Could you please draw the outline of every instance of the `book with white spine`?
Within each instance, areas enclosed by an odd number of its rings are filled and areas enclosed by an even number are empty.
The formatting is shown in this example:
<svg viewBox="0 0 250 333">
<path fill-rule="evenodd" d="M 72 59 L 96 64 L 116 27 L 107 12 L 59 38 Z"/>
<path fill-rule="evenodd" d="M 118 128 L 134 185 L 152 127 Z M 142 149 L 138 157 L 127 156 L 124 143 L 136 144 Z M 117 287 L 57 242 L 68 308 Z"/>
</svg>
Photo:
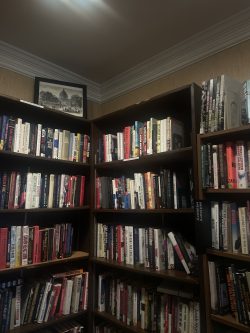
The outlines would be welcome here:
<svg viewBox="0 0 250 333">
<path fill-rule="evenodd" d="M 29 209 L 32 208 L 32 184 L 33 174 L 30 172 L 27 173 L 26 190 L 26 194 L 25 205 L 25 209 Z"/>
<path fill-rule="evenodd" d="M 22 266 L 24 266 L 28 264 L 28 250 L 29 232 L 29 227 L 30 226 L 26 225 L 22 227 L 22 241 L 21 258 L 21 262 Z"/>
<path fill-rule="evenodd" d="M 20 152 L 20 144 L 21 130 L 22 120 L 21 118 L 17 118 L 16 121 L 14 135 L 14 141 L 13 152 Z"/>
<path fill-rule="evenodd" d="M 40 156 L 41 140 L 42 124 L 37 124 L 37 134 L 36 149 L 36 156 Z"/>
<path fill-rule="evenodd" d="M 52 157 L 54 159 L 58 159 L 59 143 L 59 129 L 54 129 L 53 138 L 53 142 Z"/>
<path fill-rule="evenodd" d="M 70 310 L 72 294 L 73 286 L 73 280 L 69 279 L 67 279 L 66 285 L 66 289 L 65 294 L 63 308 L 63 315 L 67 315 L 70 314 Z"/>
</svg>

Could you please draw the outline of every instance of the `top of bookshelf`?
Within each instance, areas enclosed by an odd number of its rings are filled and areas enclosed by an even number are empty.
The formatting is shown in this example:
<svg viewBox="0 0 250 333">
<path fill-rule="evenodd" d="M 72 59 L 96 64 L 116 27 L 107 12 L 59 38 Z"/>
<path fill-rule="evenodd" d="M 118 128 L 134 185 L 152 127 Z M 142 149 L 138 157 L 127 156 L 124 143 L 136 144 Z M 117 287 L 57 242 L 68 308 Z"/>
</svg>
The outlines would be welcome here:
<svg viewBox="0 0 250 333">
<path fill-rule="evenodd" d="M 94 125 L 103 129 L 114 127 L 116 128 L 125 124 L 130 124 L 137 120 L 144 121 L 148 120 L 150 116 L 155 118 L 162 119 L 167 116 L 171 116 L 182 119 L 190 123 L 191 119 L 190 112 L 185 112 L 185 110 L 191 109 L 191 100 L 190 96 L 192 96 L 191 91 L 193 87 L 198 87 L 194 82 L 193 84 L 184 86 L 166 93 L 155 96 L 150 99 L 147 99 L 127 107 L 100 117 L 93 120 Z"/>
<path fill-rule="evenodd" d="M 25 118 L 23 119 L 31 121 L 35 123 L 41 123 L 45 126 L 57 127 L 64 129 L 74 129 L 82 132 L 83 131 L 90 133 L 90 126 L 91 122 L 89 120 L 79 117 L 74 116 L 63 112 L 47 108 L 41 107 L 39 105 L 26 101 L 28 102 L 22 100 L 5 95 L 0 95 L 0 104 L 2 105 L 2 109 L 1 113 L 10 114 L 13 116 Z"/>
</svg>

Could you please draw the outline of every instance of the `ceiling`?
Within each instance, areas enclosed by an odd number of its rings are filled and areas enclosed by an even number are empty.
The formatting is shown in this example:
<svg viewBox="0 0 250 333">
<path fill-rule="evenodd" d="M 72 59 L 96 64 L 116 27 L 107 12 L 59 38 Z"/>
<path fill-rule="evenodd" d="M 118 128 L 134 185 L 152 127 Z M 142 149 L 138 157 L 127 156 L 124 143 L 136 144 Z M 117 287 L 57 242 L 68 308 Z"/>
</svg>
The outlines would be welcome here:
<svg viewBox="0 0 250 333">
<path fill-rule="evenodd" d="M 245 10 L 250 4 L 249 0 L 130 0 L 0 0 L 0 40 L 64 68 L 94 82 L 101 84 L 134 67 L 152 57 L 180 43 L 198 33 L 211 27 L 233 15 Z"/>
</svg>

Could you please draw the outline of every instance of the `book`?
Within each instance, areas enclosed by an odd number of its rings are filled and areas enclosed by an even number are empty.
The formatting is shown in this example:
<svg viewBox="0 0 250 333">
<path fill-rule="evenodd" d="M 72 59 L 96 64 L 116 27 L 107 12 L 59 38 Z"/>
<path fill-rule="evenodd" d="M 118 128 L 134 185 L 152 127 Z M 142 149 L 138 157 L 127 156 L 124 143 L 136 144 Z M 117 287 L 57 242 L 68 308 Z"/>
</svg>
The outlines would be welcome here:
<svg viewBox="0 0 250 333">
<path fill-rule="evenodd" d="M 240 126 L 242 117 L 241 114 L 241 105 L 242 87 L 242 83 L 226 75 L 221 75 L 221 89 L 220 93 L 222 96 L 222 101 L 224 116 L 224 129 L 228 129 Z"/>
<path fill-rule="evenodd" d="M 243 84 L 242 101 L 242 123 L 245 124 L 250 123 L 250 80 L 245 80 L 244 82 L 243 80 Z"/>
<path fill-rule="evenodd" d="M 189 268 L 188 264 L 189 264 L 184 257 L 184 253 L 182 252 L 180 247 L 180 243 L 177 243 L 176 237 L 173 232 L 169 232 L 168 235 L 168 236 L 171 241 L 174 248 L 187 274 L 191 274 L 190 268 Z"/>
</svg>

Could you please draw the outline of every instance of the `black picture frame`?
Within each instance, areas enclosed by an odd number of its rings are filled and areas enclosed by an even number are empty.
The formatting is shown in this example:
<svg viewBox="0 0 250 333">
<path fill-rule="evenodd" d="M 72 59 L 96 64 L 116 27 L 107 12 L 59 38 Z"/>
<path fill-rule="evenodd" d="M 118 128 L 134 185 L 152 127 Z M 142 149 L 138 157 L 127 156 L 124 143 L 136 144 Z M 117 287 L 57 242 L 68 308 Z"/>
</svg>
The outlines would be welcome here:
<svg viewBox="0 0 250 333">
<path fill-rule="evenodd" d="M 34 103 L 41 105 L 49 109 L 60 111 L 69 114 L 73 116 L 80 117 L 87 119 L 87 86 L 85 85 L 67 82 L 61 81 L 38 77 L 35 77 L 34 98 Z"/>
</svg>

